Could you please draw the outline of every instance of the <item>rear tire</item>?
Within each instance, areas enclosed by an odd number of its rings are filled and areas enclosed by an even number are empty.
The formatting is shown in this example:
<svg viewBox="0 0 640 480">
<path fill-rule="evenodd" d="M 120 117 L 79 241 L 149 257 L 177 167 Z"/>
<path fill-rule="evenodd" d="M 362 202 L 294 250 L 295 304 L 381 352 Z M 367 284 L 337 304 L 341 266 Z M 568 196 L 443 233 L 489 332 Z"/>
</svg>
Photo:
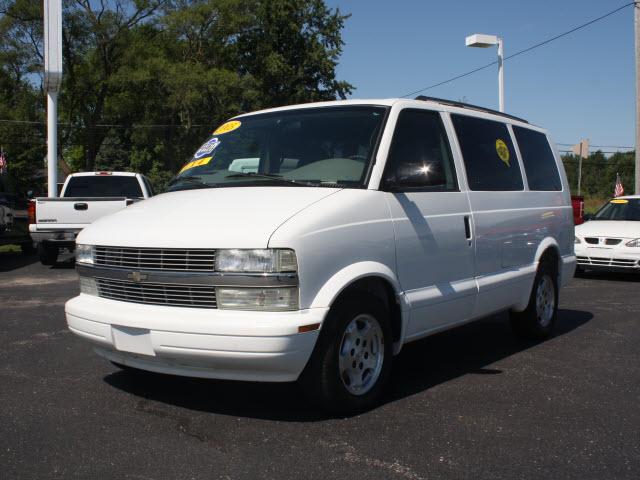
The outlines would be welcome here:
<svg viewBox="0 0 640 480">
<path fill-rule="evenodd" d="M 392 360 L 392 334 L 388 312 L 383 303 L 376 296 L 360 293 L 353 293 L 338 302 L 330 311 L 324 323 L 313 353 L 300 379 L 301 384 L 310 400 L 326 411 L 339 415 L 350 415 L 370 409 L 379 402 L 390 375 Z"/>
<path fill-rule="evenodd" d="M 20 244 L 21 252 L 23 254 L 32 254 L 36 251 L 33 245 L 33 242 L 26 242 Z"/>
<path fill-rule="evenodd" d="M 534 282 L 529 302 L 526 309 L 521 312 L 510 312 L 510 318 L 512 327 L 515 333 L 522 338 L 539 340 L 550 337 L 556 322 L 558 305 L 558 289 L 557 270 L 549 260 L 543 260 L 539 265 Z"/>
<path fill-rule="evenodd" d="M 47 266 L 55 265 L 57 261 L 59 253 L 59 248 L 54 246 L 50 246 L 39 244 L 38 247 L 38 252 L 41 264 Z"/>
</svg>

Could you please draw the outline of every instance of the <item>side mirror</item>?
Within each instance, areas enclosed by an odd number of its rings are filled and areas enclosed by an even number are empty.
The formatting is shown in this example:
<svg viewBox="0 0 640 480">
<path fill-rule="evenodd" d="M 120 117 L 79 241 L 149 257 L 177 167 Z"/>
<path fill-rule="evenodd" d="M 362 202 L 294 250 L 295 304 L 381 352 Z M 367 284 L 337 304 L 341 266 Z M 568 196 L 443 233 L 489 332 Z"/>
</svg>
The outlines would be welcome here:
<svg viewBox="0 0 640 480">
<path fill-rule="evenodd" d="M 583 220 L 586 222 L 591 220 L 595 217 L 594 216 L 593 214 L 584 214 L 583 216 Z"/>
</svg>

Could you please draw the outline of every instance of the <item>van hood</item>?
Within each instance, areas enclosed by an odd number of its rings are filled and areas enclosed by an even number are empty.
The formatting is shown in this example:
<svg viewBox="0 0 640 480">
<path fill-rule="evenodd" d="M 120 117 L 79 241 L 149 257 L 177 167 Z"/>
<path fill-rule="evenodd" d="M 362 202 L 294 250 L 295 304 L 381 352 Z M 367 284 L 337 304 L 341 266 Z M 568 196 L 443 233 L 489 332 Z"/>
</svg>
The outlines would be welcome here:
<svg viewBox="0 0 640 480">
<path fill-rule="evenodd" d="M 137 203 L 109 216 L 101 218 L 83 230 L 76 239 L 78 243 L 94 245 L 170 248 L 266 248 L 273 232 L 288 219 L 318 201 L 339 191 L 341 189 L 318 187 L 268 187 L 253 186 L 198 189 L 166 193 Z"/>
<path fill-rule="evenodd" d="M 587 236 L 600 237 L 631 238 L 629 239 L 640 238 L 640 221 L 630 221 L 618 220 L 614 221 L 608 220 L 591 220 L 575 227 L 575 232 L 576 236 L 583 237 Z"/>
</svg>

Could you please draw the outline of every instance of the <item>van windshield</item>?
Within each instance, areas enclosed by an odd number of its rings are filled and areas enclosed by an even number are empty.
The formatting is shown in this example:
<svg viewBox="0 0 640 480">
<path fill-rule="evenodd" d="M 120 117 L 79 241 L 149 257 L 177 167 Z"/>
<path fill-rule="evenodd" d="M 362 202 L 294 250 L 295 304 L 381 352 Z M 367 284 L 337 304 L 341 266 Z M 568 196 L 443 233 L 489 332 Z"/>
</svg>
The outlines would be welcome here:
<svg viewBox="0 0 640 480">
<path fill-rule="evenodd" d="M 594 216 L 593 220 L 611 220 L 634 221 L 640 221 L 640 199 L 636 198 L 637 199 L 613 199 L 602 207 Z"/>
<path fill-rule="evenodd" d="M 374 106 L 341 106 L 291 110 L 246 116 L 225 123 L 196 151 L 193 157 L 170 183 L 169 191 L 202 188 L 256 185 L 327 186 L 345 188 L 358 188 L 364 186 L 372 156 L 383 124 L 386 108 Z"/>
</svg>

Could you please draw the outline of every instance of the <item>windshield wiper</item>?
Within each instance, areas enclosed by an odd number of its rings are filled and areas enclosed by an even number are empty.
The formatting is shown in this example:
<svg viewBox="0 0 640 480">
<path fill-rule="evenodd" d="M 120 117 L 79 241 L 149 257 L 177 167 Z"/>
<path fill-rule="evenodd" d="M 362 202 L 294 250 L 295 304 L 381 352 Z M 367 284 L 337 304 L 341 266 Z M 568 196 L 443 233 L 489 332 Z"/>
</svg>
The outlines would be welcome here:
<svg viewBox="0 0 640 480">
<path fill-rule="evenodd" d="M 170 181 L 168 185 L 170 187 L 184 182 L 186 187 L 188 184 L 188 188 L 213 188 L 215 185 L 208 184 L 202 181 L 201 177 L 195 176 L 191 176 L 189 177 L 175 178 Z"/>
<path fill-rule="evenodd" d="M 294 179 L 286 179 L 281 175 L 264 173 L 246 172 L 240 172 L 225 176 L 225 178 L 241 178 L 245 177 L 250 178 L 264 178 L 288 184 L 300 185 L 309 186 L 319 186 L 316 184 L 311 182 L 292 180 Z"/>
</svg>

